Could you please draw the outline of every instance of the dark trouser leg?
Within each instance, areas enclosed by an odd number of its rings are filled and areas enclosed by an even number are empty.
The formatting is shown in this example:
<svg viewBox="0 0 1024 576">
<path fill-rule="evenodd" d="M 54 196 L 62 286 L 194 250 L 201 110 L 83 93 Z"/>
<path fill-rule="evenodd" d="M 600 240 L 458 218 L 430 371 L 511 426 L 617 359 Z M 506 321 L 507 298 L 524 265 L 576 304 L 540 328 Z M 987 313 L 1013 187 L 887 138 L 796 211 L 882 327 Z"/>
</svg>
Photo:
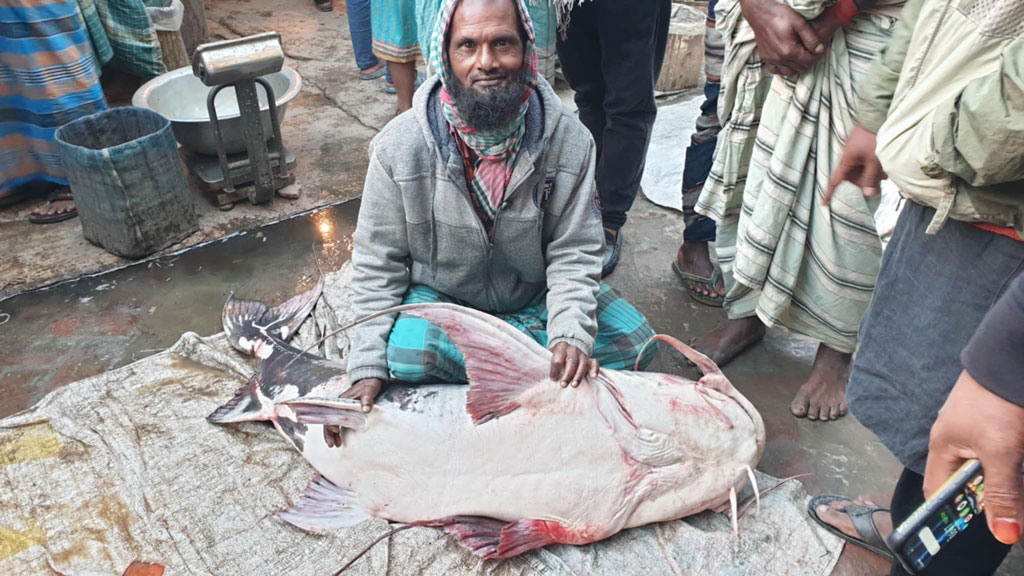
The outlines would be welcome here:
<svg viewBox="0 0 1024 576">
<path fill-rule="evenodd" d="M 704 90 L 705 100 L 701 106 L 701 115 L 696 122 L 696 130 L 686 151 L 685 156 L 683 179 L 683 208 L 685 225 L 684 244 L 708 242 L 715 240 L 715 224 L 711 219 L 696 213 L 694 207 L 713 164 L 714 151 L 717 143 L 717 136 L 721 129 L 717 112 L 721 70 L 724 54 L 724 40 L 716 28 L 715 9 L 718 0 L 710 0 L 708 8 L 708 16 L 705 34 L 705 49 L 704 64 L 706 81 Z"/>
<path fill-rule="evenodd" d="M 598 10 L 598 1 L 582 3 L 573 9 L 569 26 L 564 39 L 559 35 L 557 42 L 557 54 L 567 81 L 575 92 L 574 99 L 579 111 L 579 118 L 591 133 L 597 146 L 598 158 L 601 156 L 606 117 L 603 103 L 605 98 L 605 80 L 601 69 L 602 47 L 598 34 L 597 20 Z"/>
<path fill-rule="evenodd" d="M 975 576 L 985 576 L 993 574 L 998 568 L 1012 547 L 1001 543 L 990 534 L 983 515 L 971 523 L 967 530 L 957 535 L 940 553 L 925 570 L 918 573 L 924 576 L 962 576 L 968 574 Z M 907 518 L 924 502 L 923 489 L 923 477 L 909 469 L 904 469 L 893 494 L 891 505 L 893 525 L 897 526 Z M 893 566 L 890 576 L 909 576 L 898 563 Z"/>
<path fill-rule="evenodd" d="M 574 8 L 567 38 L 557 46 L 566 76 L 577 95 L 580 117 L 591 131 L 598 146 L 597 185 L 606 227 L 617 231 L 624 223 L 638 189 L 656 110 L 653 92 L 664 57 L 671 6 L 671 0 L 596 0 Z M 597 117 L 599 109 L 604 118 Z"/>
</svg>

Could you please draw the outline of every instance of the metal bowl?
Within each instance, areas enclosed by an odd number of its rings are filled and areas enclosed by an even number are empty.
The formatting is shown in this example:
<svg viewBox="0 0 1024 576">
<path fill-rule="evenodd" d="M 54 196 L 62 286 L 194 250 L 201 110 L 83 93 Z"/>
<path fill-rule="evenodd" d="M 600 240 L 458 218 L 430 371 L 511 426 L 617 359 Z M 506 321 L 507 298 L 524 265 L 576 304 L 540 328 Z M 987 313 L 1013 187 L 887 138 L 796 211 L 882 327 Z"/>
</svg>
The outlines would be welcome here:
<svg viewBox="0 0 1024 576">
<path fill-rule="evenodd" d="M 193 75 L 192 67 L 185 67 L 159 75 L 145 84 L 133 95 L 132 104 L 158 113 L 169 119 L 176 139 L 185 149 L 203 154 L 217 155 L 216 139 L 207 108 L 207 96 L 212 88 L 205 85 Z M 214 101 L 227 154 L 246 151 L 246 145 L 234 87 L 229 87 L 220 91 Z M 279 120 L 283 122 L 287 105 L 301 90 L 302 80 L 295 70 L 285 66 L 280 71 L 263 77 L 270 83 L 275 94 Z M 266 93 L 258 84 L 256 89 L 260 104 L 265 137 L 269 140 L 273 135 Z"/>
</svg>

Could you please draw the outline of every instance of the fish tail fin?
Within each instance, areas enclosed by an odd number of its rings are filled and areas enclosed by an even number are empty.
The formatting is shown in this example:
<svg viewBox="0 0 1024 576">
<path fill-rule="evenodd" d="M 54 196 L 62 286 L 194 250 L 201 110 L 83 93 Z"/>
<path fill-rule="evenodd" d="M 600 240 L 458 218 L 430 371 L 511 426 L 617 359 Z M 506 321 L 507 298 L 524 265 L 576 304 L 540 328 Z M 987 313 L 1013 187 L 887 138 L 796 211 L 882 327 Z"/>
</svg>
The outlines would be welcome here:
<svg viewBox="0 0 1024 576">
<path fill-rule="evenodd" d="M 259 375 L 257 374 L 250 379 L 246 384 L 238 389 L 230 400 L 218 408 L 206 418 L 209 422 L 221 424 L 234 423 L 247 421 L 266 420 L 266 416 L 263 412 L 263 407 L 258 394 Z"/>
<path fill-rule="evenodd" d="M 262 302 L 255 300 L 240 299 L 230 296 L 225 304 L 222 315 L 222 324 L 230 342 L 236 349 L 249 354 L 253 353 L 253 342 L 271 336 L 286 342 L 294 335 L 298 327 L 312 311 L 323 290 L 325 279 L 322 275 L 314 287 L 293 297 L 276 307 L 270 308 Z"/>
<path fill-rule="evenodd" d="M 333 425 L 355 430 L 361 430 L 365 428 L 367 416 L 361 409 L 360 401 L 344 398 L 319 398 L 307 397 L 281 403 L 291 409 L 297 422 L 307 424 Z"/>
</svg>

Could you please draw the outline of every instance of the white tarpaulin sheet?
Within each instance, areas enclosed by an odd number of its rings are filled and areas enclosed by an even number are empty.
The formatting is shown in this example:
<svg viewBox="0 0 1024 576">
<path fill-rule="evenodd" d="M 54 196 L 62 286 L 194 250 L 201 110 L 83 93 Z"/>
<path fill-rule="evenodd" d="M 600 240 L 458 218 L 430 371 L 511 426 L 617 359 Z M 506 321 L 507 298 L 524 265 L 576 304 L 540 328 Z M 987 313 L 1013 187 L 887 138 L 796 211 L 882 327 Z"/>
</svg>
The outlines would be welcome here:
<svg viewBox="0 0 1024 576">
<path fill-rule="evenodd" d="M 207 339 L 188 332 L 169 350 L 120 369 L 71 384 L 52 393 L 32 409 L 0 421 L 0 575 L 117 575 L 135 560 L 163 564 L 169 575 L 330 575 L 376 537 L 388 531 L 388 523 L 379 519 L 323 535 L 306 534 L 270 513 L 295 503 L 314 471 L 266 422 L 216 427 L 204 417 L 229 398 L 252 371 L 251 359 L 232 351 L 221 334 Z M 504 561 L 481 561 L 436 528 L 413 528 L 385 540 L 347 572 L 354 575 L 609 575 L 730 575 L 817 576 L 829 574 L 839 555 L 842 542 L 814 526 L 804 513 L 807 496 L 798 482 L 791 482 L 764 497 L 760 514 L 750 513 L 739 519 L 739 540 L 733 536 L 728 517 L 713 513 L 627 531 L 605 541 L 582 547 L 554 546 Z M 300 341 L 309 342 L 315 328 L 320 333 L 348 317 L 347 269 L 332 276 L 313 322 L 305 323 Z M 759 475 L 762 488 L 776 483 L 771 477 Z"/>
</svg>

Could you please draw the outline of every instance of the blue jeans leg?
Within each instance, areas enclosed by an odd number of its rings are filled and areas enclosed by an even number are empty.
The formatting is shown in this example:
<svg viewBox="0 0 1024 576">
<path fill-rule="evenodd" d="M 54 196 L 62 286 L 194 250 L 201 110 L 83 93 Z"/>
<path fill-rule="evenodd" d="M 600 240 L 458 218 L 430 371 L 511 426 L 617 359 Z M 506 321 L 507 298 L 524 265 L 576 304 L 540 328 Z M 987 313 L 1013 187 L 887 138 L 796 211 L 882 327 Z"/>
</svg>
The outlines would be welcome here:
<svg viewBox="0 0 1024 576">
<path fill-rule="evenodd" d="M 369 68 L 378 63 L 378 58 L 372 53 L 371 10 L 371 0 L 346 0 L 346 9 L 353 48 L 357 65 L 361 69 Z"/>
</svg>

